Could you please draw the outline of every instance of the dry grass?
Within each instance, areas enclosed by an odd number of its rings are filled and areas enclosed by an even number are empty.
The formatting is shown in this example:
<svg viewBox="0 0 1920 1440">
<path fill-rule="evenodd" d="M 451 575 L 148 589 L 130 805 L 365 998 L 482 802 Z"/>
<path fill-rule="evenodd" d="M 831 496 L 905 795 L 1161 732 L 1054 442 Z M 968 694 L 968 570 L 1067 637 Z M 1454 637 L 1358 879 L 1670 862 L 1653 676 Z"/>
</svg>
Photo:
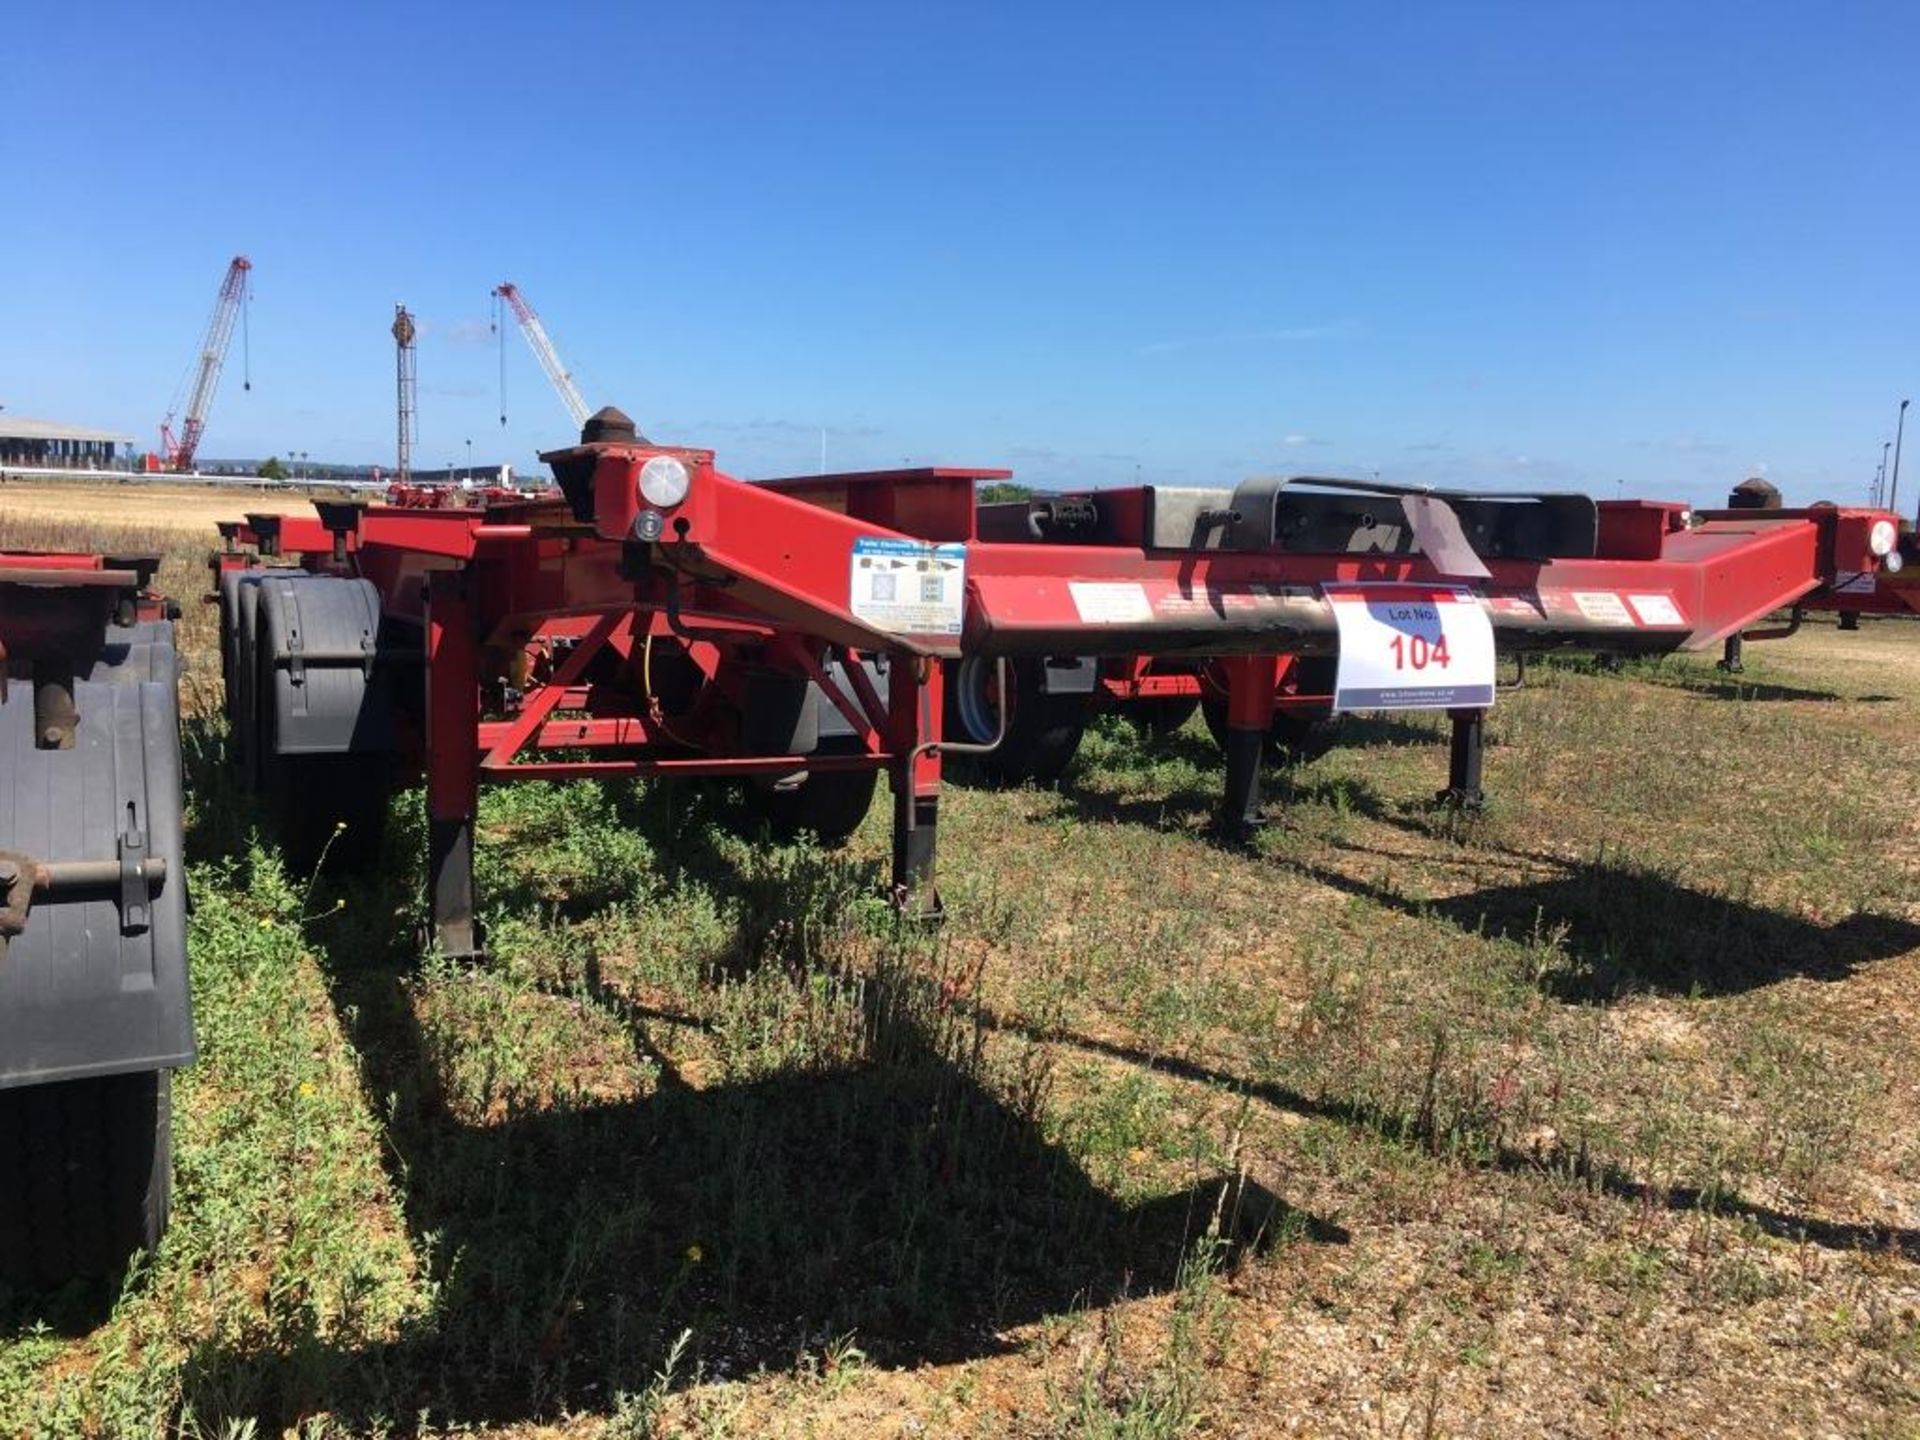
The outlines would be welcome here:
<svg viewBox="0 0 1920 1440">
<path fill-rule="evenodd" d="M 138 478 L 121 485 L 12 479 L 0 484 L 0 525 L 91 528 L 101 526 L 202 538 L 211 537 L 215 521 L 241 519 L 248 513 L 311 513 L 306 497 L 284 490 L 195 486 Z"/>
<path fill-rule="evenodd" d="M 37 1334 L 24 1307 L 0 1345 L 0 1433 L 224 1432 L 576 1435 L 1912 1435 L 1920 1425 L 1920 828 L 1905 779 L 1920 769 L 1920 629 L 1873 623 L 1756 648 L 1739 683 L 1694 660 L 1609 674 L 1552 666 L 1495 709 L 1488 815 L 1467 821 L 1426 808 L 1445 766 L 1426 721 L 1365 720 L 1340 750 L 1277 786 L 1278 820 L 1251 853 L 1214 847 L 1203 830 L 1218 768 L 1197 732 L 1154 746 L 1107 722 L 1060 793 L 950 790 L 943 814 L 944 935 L 897 937 L 866 897 L 887 843 L 879 807 L 844 857 L 753 846 L 727 830 L 715 799 L 582 786 L 491 792 L 485 819 L 495 958 L 477 971 L 408 962 L 414 801 L 403 800 L 387 879 L 292 889 L 248 846 L 251 810 L 224 777 L 217 723 L 195 729 L 195 959 L 205 1058 L 184 1083 L 179 1227 L 101 1329 Z M 191 599 L 199 542 L 179 539 L 167 580 Z"/>
</svg>

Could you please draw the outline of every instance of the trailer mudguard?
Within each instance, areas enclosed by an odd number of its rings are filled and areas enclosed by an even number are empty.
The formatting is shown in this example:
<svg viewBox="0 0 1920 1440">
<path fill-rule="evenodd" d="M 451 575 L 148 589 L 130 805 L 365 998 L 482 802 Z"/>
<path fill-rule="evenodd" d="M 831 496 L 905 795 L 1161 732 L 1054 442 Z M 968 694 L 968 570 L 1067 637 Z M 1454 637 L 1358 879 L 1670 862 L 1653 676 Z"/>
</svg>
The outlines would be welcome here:
<svg viewBox="0 0 1920 1440">
<path fill-rule="evenodd" d="M 16 935 L 0 935 L 0 1088 L 180 1066 L 194 1059 L 187 967 L 179 731 L 174 683 L 136 678 L 141 661 L 130 654 L 119 674 L 75 683 L 76 731 L 71 749 L 40 749 L 35 744 L 33 686 L 14 682 L 0 700 L 0 846 L 17 872 L 20 863 L 103 862 L 118 866 L 118 882 L 34 896 Z M 144 663 L 153 667 L 172 645 L 147 640 Z"/>
<path fill-rule="evenodd" d="M 171 686 L 176 684 L 180 666 L 175 646 L 172 621 L 147 619 L 128 626 L 110 625 L 101 649 L 81 678 L 107 683 L 136 684 L 151 681 Z"/>
<path fill-rule="evenodd" d="M 810 701 L 814 712 L 815 744 L 807 747 L 808 754 L 821 743 L 848 739 L 856 734 L 853 726 L 835 705 L 829 701 L 818 685 L 809 683 Z M 884 707 L 889 697 L 888 658 L 884 655 L 862 656 L 862 665 L 878 699 Z M 844 697 L 854 694 L 844 658 L 836 654 L 824 661 L 823 670 Z"/>
<path fill-rule="evenodd" d="M 269 569 L 250 587 L 259 597 L 253 642 L 263 660 L 261 713 L 272 707 L 271 734 L 276 755 L 377 754 L 394 750 L 392 674 L 376 665 L 381 616 L 378 590 L 367 580 Z"/>
</svg>

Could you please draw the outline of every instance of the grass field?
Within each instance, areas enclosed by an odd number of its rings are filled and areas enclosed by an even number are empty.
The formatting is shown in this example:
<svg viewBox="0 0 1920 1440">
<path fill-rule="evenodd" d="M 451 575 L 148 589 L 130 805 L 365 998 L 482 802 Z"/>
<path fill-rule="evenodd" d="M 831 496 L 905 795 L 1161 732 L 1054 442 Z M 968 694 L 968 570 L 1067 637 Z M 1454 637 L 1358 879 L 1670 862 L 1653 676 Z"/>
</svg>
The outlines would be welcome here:
<svg viewBox="0 0 1920 1440">
<path fill-rule="evenodd" d="M 1103 721 L 1060 792 L 949 789 L 942 820 L 943 930 L 901 934 L 874 898 L 886 851 L 884 806 L 840 854 L 743 840 L 724 792 L 587 785 L 490 791 L 482 822 L 492 959 L 478 968 L 413 960 L 418 794 L 401 797 L 379 879 L 294 881 L 278 869 L 226 767 L 200 537 L 168 531 L 165 581 L 187 604 L 192 945 L 202 1059 L 180 1078 L 176 1226 L 100 1320 L 94 1295 L 0 1304 L 0 1435 L 1041 1436 L 1920 1435 L 1920 726 L 1920 628 L 1884 623 L 1754 647 L 1738 682 L 1697 658 L 1609 673 L 1541 666 L 1490 720 L 1489 812 L 1465 820 L 1427 807 L 1446 770 L 1435 723 L 1362 718 L 1335 753 L 1275 784 L 1276 821 L 1247 852 L 1208 841 L 1218 764 L 1198 726 L 1157 744 Z M 132 548 L 142 537 L 17 513 L 0 494 L 0 539 Z"/>
<path fill-rule="evenodd" d="M 109 518 L 120 528 L 206 540 L 218 519 L 239 519 L 246 513 L 312 513 L 310 501 L 304 495 L 285 489 L 250 489 L 179 484 L 141 478 L 118 484 L 22 480 L 18 478 L 0 483 L 0 522 L 16 532 L 30 526 L 64 529 L 76 516 Z"/>
</svg>

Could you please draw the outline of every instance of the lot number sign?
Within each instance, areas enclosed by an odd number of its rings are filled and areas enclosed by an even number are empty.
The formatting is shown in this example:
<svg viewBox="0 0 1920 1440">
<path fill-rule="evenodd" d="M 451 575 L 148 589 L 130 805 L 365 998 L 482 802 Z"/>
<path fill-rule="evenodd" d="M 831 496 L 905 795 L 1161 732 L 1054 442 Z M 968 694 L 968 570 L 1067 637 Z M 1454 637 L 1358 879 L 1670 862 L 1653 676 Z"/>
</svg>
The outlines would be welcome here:
<svg viewBox="0 0 1920 1440">
<path fill-rule="evenodd" d="M 1337 623 L 1339 647 L 1333 710 L 1483 708 L 1493 705 L 1495 689 L 1495 651 L 1490 620 L 1474 595 L 1463 587 L 1370 584 L 1324 587 Z"/>
</svg>

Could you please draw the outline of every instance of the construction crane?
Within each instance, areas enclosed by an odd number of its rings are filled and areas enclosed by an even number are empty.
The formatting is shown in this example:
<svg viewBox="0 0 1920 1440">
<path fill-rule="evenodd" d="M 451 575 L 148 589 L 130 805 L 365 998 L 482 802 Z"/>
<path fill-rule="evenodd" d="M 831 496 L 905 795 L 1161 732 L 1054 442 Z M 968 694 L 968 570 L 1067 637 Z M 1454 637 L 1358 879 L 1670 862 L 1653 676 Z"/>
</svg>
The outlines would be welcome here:
<svg viewBox="0 0 1920 1440">
<path fill-rule="evenodd" d="M 228 267 L 195 362 L 188 369 L 161 425 L 161 455 L 166 471 L 191 472 L 237 317 L 243 320 L 243 387 L 250 391 L 250 359 L 247 355 L 245 319 L 251 261 L 243 255 L 233 257 Z M 187 374 L 193 377 L 178 435 L 173 431 L 175 416 L 181 413 L 181 396 L 187 392 Z"/>
<path fill-rule="evenodd" d="M 512 311 L 528 343 L 569 413 L 576 428 L 584 425 L 589 413 L 589 409 L 538 316 L 517 286 L 510 282 L 504 282 L 492 292 L 496 302 L 494 329 L 504 339 L 499 320 L 499 302 L 503 301 Z M 502 403 L 501 424 L 505 426 L 504 399 L 504 349 L 502 367 Z"/>
<path fill-rule="evenodd" d="M 410 460 L 416 420 L 417 392 L 415 358 L 416 324 L 404 305 L 397 305 L 391 332 L 396 344 L 397 412 L 398 417 L 396 483 L 403 486 L 410 482 Z"/>
</svg>

